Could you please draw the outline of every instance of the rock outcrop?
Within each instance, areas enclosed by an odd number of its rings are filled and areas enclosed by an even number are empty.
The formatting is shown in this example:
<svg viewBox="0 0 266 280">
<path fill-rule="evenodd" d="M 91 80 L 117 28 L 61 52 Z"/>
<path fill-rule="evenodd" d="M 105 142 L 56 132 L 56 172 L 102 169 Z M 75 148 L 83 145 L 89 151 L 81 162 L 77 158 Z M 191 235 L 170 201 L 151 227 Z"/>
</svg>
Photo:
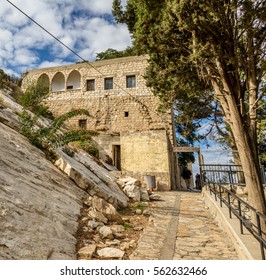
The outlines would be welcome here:
<svg viewBox="0 0 266 280">
<path fill-rule="evenodd" d="M 44 153 L 30 144 L 28 140 L 20 134 L 20 119 L 17 114 L 22 112 L 23 108 L 5 94 L 0 93 L 0 226 L 1 230 L 0 239 L 0 259 L 41 259 L 63 259 L 67 260 L 76 259 L 125 259 L 136 246 L 136 240 L 130 240 L 130 235 L 135 239 L 142 227 L 138 227 L 139 216 L 130 220 L 122 216 L 122 213 L 134 216 L 135 212 L 125 208 L 129 202 L 150 200 L 146 189 L 141 187 L 140 181 L 133 178 L 119 178 L 113 175 L 113 167 L 96 160 L 83 151 L 77 151 L 70 157 L 61 149 L 57 150 L 59 158 L 55 165 L 46 159 Z M 50 125 L 49 120 L 39 117 L 36 128 Z M 138 215 L 142 215 L 146 218 L 144 211 L 140 210 Z M 127 192 L 125 187 L 133 190 Z M 132 221 L 135 225 L 131 226 Z"/>
<path fill-rule="evenodd" d="M 0 241 L 0 259 L 76 259 L 76 251 L 75 247 L 76 241 L 75 236 L 78 225 L 77 221 L 79 216 L 82 205 L 82 200 L 86 193 L 78 187 L 65 175 L 61 172 L 50 162 L 46 160 L 44 155 L 41 151 L 29 144 L 28 140 L 18 133 L 0 122 L 0 226 L 1 230 Z"/>
<path fill-rule="evenodd" d="M 108 175 L 106 170 L 102 167 L 98 166 L 86 153 L 80 154 L 76 154 L 74 158 L 67 155 L 59 148 L 58 153 L 60 154 L 60 158 L 54 163 L 75 182 L 79 187 L 83 189 L 87 192 L 92 196 L 97 196 L 102 198 L 114 206 L 123 208 L 127 206 L 128 197 L 121 191 L 117 184 L 112 181 L 111 175 Z"/>
<path fill-rule="evenodd" d="M 109 220 L 119 222 L 123 221 L 116 211 L 116 207 L 126 207 L 128 199 L 115 182 L 115 178 L 105 169 L 97 165 L 92 158 L 85 154 L 76 154 L 74 159 L 60 151 L 61 160 L 58 165 L 67 175 L 63 174 L 59 169 L 46 159 L 44 153 L 30 144 L 28 140 L 19 133 L 19 119 L 15 113 L 21 113 L 23 108 L 7 96 L 0 93 L 1 102 L 0 111 L 0 226 L 1 230 L 0 239 L 0 259 L 76 259 L 76 236 L 79 225 L 80 214 L 85 202 L 92 203 L 91 216 L 93 220 L 88 224 L 88 228 L 101 227 Z M 79 254 L 85 257 L 91 256 L 97 247 L 91 246 Z M 50 121 L 40 118 L 37 123 L 42 126 L 48 125 Z"/>
</svg>

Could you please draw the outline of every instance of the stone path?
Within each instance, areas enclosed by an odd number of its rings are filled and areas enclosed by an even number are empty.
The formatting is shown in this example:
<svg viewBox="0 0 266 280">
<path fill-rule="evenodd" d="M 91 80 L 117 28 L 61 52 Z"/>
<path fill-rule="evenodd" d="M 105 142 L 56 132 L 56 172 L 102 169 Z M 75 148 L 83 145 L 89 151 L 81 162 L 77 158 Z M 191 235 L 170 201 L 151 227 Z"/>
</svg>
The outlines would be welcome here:
<svg viewBox="0 0 266 280">
<path fill-rule="evenodd" d="M 229 241 L 213 219 L 203 200 L 201 193 L 193 192 L 163 192 L 159 193 L 162 199 L 153 203 L 151 207 L 151 215 L 149 224 L 145 229 L 139 241 L 136 249 L 130 257 L 130 259 L 151 260 L 223 260 L 238 259 L 238 256 L 231 246 Z"/>
</svg>

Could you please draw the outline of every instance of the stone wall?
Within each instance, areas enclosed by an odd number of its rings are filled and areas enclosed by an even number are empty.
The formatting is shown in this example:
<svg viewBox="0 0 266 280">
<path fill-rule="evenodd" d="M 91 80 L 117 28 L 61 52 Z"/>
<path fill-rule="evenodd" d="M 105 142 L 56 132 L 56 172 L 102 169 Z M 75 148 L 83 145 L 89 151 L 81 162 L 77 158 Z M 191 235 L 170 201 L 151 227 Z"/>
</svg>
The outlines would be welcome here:
<svg viewBox="0 0 266 280">
<path fill-rule="evenodd" d="M 65 87 L 61 91 L 51 92 L 45 102 L 55 115 L 60 115 L 72 109 L 83 108 L 87 109 L 91 114 L 90 118 L 80 116 L 71 120 L 69 124 L 75 127 L 79 125 L 79 119 L 87 119 L 87 128 L 102 131 L 118 132 L 127 131 L 143 131 L 167 128 L 170 134 L 172 129 L 171 124 L 171 115 L 169 112 L 165 114 L 159 114 L 157 111 L 159 104 L 159 99 L 152 94 L 150 88 L 146 87 L 144 76 L 147 64 L 147 57 L 142 56 L 114 59 L 94 62 L 89 64 L 87 63 L 81 63 L 65 66 L 46 68 L 27 72 L 23 80 L 22 88 L 25 90 L 28 85 L 33 82 L 46 82 L 50 89 L 61 87 L 62 81 Z M 113 77 L 113 89 L 104 90 L 104 79 L 107 77 Z M 126 81 L 128 75 L 135 76 L 136 82 L 136 86 L 131 88 L 127 88 Z M 87 80 L 95 80 L 95 87 L 93 91 L 87 90 L 86 85 Z M 67 89 L 71 83 L 74 89 Z M 78 84 L 81 87 L 77 88 Z"/>
<path fill-rule="evenodd" d="M 130 174 L 133 172 L 140 174 L 142 177 L 146 175 L 155 175 L 157 180 L 157 185 L 159 189 L 169 190 L 170 182 L 169 171 L 169 160 L 167 137 L 165 130 L 158 130 L 156 131 L 141 132 L 127 133 L 122 133 L 120 141 L 121 147 L 121 168 L 122 172 Z"/>
<path fill-rule="evenodd" d="M 144 131 L 156 129 L 163 129 L 167 126 L 162 120 L 161 116 L 155 112 L 159 104 L 158 100 L 151 96 L 142 96 L 137 99 L 135 99 L 129 96 L 120 96 L 92 97 L 64 98 L 63 95 L 61 99 L 53 99 L 49 98 L 45 103 L 49 106 L 50 110 L 56 115 L 60 115 L 71 110 L 83 108 L 88 110 L 90 114 L 90 117 L 80 115 L 69 120 L 69 125 L 76 128 L 79 126 L 79 120 L 83 119 L 87 120 L 87 129 L 101 131 L 108 131 L 117 133 L 127 131 Z"/>
<path fill-rule="evenodd" d="M 78 116 L 68 120 L 68 125 L 75 129 L 82 126 L 87 129 L 100 132 L 99 136 L 94 138 L 100 151 L 100 156 L 104 159 L 107 155 L 115 161 L 114 149 L 116 145 L 121 153 L 121 161 L 118 168 L 125 173 L 136 173 L 136 177 L 148 173 L 157 174 L 161 180 L 163 185 L 167 185 L 166 190 L 175 184 L 175 170 L 172 166 L 175 162 L 174 156 L 171 152 L 170 147 L 173 143 L 172 115 L 170 111 L 163 114 L 157 111 L 160 104 L 159 98 L 155 97 L 147 86 L 144 78 L 148 62 L 146 55 L 93 62 L 94 63 L 80 63 L 71 65 L 33 70 L 25 74 L 22 86 L 23 90 L 32 82 L 41 82 L 50 87 L 50 93 L 45 102 L 56 117 L 74 109 L 88 109 L 90 116 Z M 105 78 L 113 78 L 113 89 L 105 89 Z M 135 83 L 134 87 L 128 87 L 128 77 L 135 77 Z M 93 90 L 87 86 L 88 81 L 93 81 Z"/>
</svg>

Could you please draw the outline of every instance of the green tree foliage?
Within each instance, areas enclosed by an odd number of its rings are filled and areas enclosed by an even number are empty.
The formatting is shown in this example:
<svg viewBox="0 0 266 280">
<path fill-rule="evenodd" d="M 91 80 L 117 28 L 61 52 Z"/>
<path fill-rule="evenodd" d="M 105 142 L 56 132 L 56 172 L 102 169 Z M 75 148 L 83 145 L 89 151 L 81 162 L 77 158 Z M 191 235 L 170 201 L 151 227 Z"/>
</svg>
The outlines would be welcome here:
<svg viewBox="0 0 266 280">
<path fill-rule="evenodd" d="M 209 97 L 213 95 L 213 99 L 218 102 L 222 114 L 229 127 L 236 145 L 245 175 L 245 179 L 249 190 L 249 201 L 259 210 L 266 213 L 265 197 L 263 192 L 259 167 L 257 140 L 257 113 L 258 101 L 264 93 L 260 88 L 265 76 L 266 32 L 266 0 L 217 0 L 213 1 L 193 0 L 163 0 L 159 1 L 145 0 L 128 0 L 125 11 L 122 10 L 120 14 L 116 11 L 118 21 L 127 23 L 133 38 L 135 49 L 150 56 L 147 78 L 148 84 L 152 86 L 155 93 L 170 104 L 184 94 L 190 98 L 199 97 L 208 104 Z M 128 6 L 133 14 L 130 19 L 126 16 L 129 12 Z M 117 11 L 120 1 L 115 1 Z"/>
<path fill-rule="evenodd" d="M 266 168 L 266 116 L 266 98 L 265 98 L 260 101 L 258 111 L 259 120 L 258 123 L 258 145 L 260 160 L 261 164 L 263 164 Z"/>
<path fill-rule="evenodd" d="M 5 73 L 1 68 L 0 71 L 0 89 L 5 89 L 9 91 L 11 96 L 17 100 L 19 99 L 22 93 L 20 87 L 22 79 L 19 78 L 13 75 L 9 75 Z"/>
<path fill-rule="evenodd" d="M 98 53 L 97 53 L 96 57 L 96 61 L 108 59 L 118 58 L 123 57 L 131 56 L 135 55 L 135 52 L 133 48 L 132 47 L 128 47 L 127 49 L 122 51 L 118 51 L 114 49 L 110 48 L 105 51 Z"/>
</svg>

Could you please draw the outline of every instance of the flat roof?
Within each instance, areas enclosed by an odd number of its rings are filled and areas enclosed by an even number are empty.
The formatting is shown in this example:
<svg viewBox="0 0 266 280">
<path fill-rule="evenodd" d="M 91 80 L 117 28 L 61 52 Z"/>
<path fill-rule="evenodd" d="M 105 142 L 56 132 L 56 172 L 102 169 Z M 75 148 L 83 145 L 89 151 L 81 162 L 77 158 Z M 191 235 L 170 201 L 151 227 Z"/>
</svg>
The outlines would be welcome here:
<svg viewBox="0 0 266 280">
<path fill-rule="evenodd" d="M 108 59 L 90 62 L 79 62 L 72 64 L 68 64 L 43 68 L 28 70 L 24 71 L 25 74 L 29 72 L 42 72 L 57 69 L 55 70 L 68 69 L 74 68 L 77 69 L 86 67 L 88 64 L 88 66 L 92 65 L 94 67 L 98 67 L 106 65 L 121 63 L 130 62 L 147 60 L 148 59 L 148 55 L 143 55 L 139 56 L 131 56 L 118 58 Z"/>
</svg>

